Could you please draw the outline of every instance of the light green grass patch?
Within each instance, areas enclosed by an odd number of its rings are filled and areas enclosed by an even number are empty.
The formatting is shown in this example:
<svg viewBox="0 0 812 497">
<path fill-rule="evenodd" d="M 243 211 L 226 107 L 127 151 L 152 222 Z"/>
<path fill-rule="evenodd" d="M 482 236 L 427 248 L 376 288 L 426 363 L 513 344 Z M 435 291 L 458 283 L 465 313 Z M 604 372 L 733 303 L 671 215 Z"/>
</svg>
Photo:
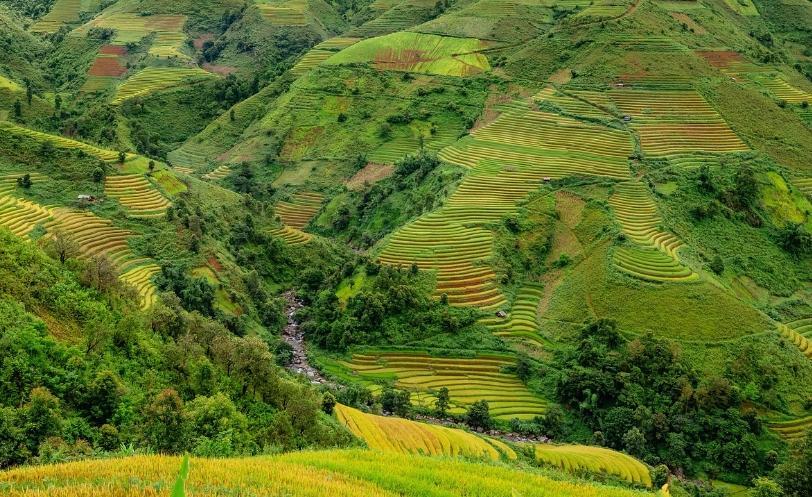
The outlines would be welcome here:
<svg viewBox="0 0 812 497">
<path fill-rule="evenodd" d="M 0 76 L 0 90 L 8 90 L 14 92 L 19 91 L 20 87 L 13 81 L 2 76 Z"/>
<path fill-rule="evenodd" d="M 808 229 L 812 229 L 812 224 L 809 219 L 808 213 L 812 213 L 812 205 L 802 192 L 796 189 L 791 190 L 782 176 L 775 172 L 769 172 L 765 174 L 770 183 L 761 189 L 762 202 L 770 214 L 773 222 L 776 226 L 782 227 L 788 222 L 794 222 L 806 224 Z"/>
<path fill-rule="evenodd" d="M 176 178 L 174 174 L 167 170 L 160 170 L 153 173 L 152 177 L 163 189 L 167 195 L 174 195 L 183 192 L 187 190 L 186 185 Z"/>
<path fill-rule="evenodd" d="M 350 278 L 345 279 L 340 285 L 336 292 L 336 296 L 337 296 L 341 305 L 346 305 L 348 299 L 357 294 L 362 288 L 365 282 L 366 274 L 362 273 Z"/>
<path fill-rule="evenodd" d="M 725 0 L 728 5 L 734 10 L 740 14 L 744 16 L 759 16 L 759 12 L 751 0 Z"/>
<path fill-rule="evenodd" d="M 238 316 L 243 313 L 242 308 L 237 304 L 233 302 L 227 290 L 221 285 L 219 280 L 213 270 L 207 266 L 201 266 L 192 269 L 191 271 L 193 278 L 203 278 L 216 288 L 215 295 L 215 305 L 225 312 L 234 316 Z"/>
<path fill-rule="evenodd" d="M 342 64 L 358 62 L 371 62 L 379 71 L 384 69 L 456 76 L 464 76 L 481 73 L 490 70 L 488 60 L 482 53 L 473 53 L 486 48 L 491 44 L 474 38 L 454 38 L 421 33 L 401 32 L 362 41 L 326 60 L 325 64 Z"/>
</svg>

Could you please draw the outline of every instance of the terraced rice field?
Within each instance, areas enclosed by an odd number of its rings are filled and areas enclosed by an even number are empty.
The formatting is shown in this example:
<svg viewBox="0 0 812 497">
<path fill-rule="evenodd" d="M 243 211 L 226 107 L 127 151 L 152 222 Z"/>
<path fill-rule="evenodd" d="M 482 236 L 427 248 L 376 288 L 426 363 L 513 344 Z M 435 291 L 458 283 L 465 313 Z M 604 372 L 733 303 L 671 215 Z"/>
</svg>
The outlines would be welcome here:
<svg viewBox="0 0 812 497">
<path fill-rule="evenodd" d="M 8 228 L 16 236 L 22 237 L 28 241 L 29 239 L 27 235 L 39 224 L 50 218 L 52 214 L 52 208 L 43 206 L 31 201 L 14 197 L 10 195 L 0 196 L 0 224 Z"/>
<path fill-rule="evenodd" d="M 653 281 L 692 281 L 698 279 L 698 275 L 692 272 L 690 268 L 680 264 L 677 252 L 684 244 L 672 234 L 660 229 L 663 219 L 657 212 L 657 208 L 644 184 L 638 181 L 630 181 L 617 184 L 609 202 L 616 219 L 629 239 L 640 246 L 652 250 L 645 250 L 630 248 L 619 248 L 614 251 L 614 266 L 634 276 Z"/>
<path fill-rule="evenodd" d="M 48 140 L 57 148 L 72 149 L 79 149 L 104 161 L 111 161 L 118 160 L 118 153 L 113 151 L 103 149 L 74 140 L 60 136 L 52 135 L 28 129 L 5 122 L 0 122 L 0 132 L 7 132 L 11 134 L 27 136 L 41 142 Z"/>
<path fill-rule="evenodd" d="M 477 74 L 490 70 L 487 58 L 478 51 L 490 46 L 489 43 L 473 38 L 456 38 L 409 32 L 399 32 L 388 35 L 364 40 L 349 47 L 328 59 L 325 64 L 341 64 L 361 62 L 371 62 L 378 70 L 393 70 L 445 75 L 462 76 Z"/>
<path fill-rule="evenodd" d="M 652 486 L 651 477 L 647 467 L 639 461 L 628 455 L 601 447 L 574 445 L 562 445 L 536 444 L 535 449 L 535 456 L 537 461 L 553 465 L 569 471 L 586 470 L 595 473 L 606 473 L 623 479 L 631 483 L 642 483 L 650 487 Z"/>
<path fill-rule="evenodd" d="M 540 346 L 542 345 L 542 339 L 539 333 L 539 323 L 537 314 L 540 301 L 544 293 L 544 288 L 540 283 L 526 282 L 520 289 L 512 306 L 510 314 L 505 319 L 494 318 L 481 321 L 498 336 L 520 338 Z"/>
<path fill-rule="evenodd" d="M 187 37 L 183 31 L 158 31 L 149 52 L 149 54 L 159 57 L 185 57 L 185 54 L 181 50 Z"/>
<path fill-rule="evenodd" d="M 473 402 L 483 399 L 488 401 L 491 414 L 498 419 L 509 419 L 514 418 L 527 419 L 544 414 L 546 402 L 529 391 L 515 375 L 500 372 L 502 367 L 514 364 L 514 360 L 508 357 L 481 355 L 474 358 L 451 358 L 431 357 L 426 353 L 385 352 L 377 353 L 354 354 L 352 362 L 337 362 L 336 366 L 342 375 L 352 371 L 354 380 L 368 381 L 372 390 L 380 389 L 379 385 L 371 384 L 374 379 L 393 379 L 397 388 L 412 391 L 412 403 L 433 407 L 435 398 L 433 393 L 444 387 L 448 388 L 453 406 L 449 412 L 460 414 Z"/>
<path fill-rule="evenodd" d="M 219 166 L 213 171 L 202 176 L 203 179 L 218 180 L 223 179 L 231 173 L 231 168 L 226 165 Z"/>
<path fill-rule="evenodd" d="M 362 40 L 361 38 L 345 37 L 333 37 L 335 38 L 330 38 L 320 43 L 314 47 L 315 49 L 326 50 L 331 50 L 335 51 L 344 49 Z"/>
<path fill-rule="evenodd" d="M 705 59 L 714 67 L 718 69 L 727 76 L 739 78 L 746 74 L 754 74 L 771 72 L 775 69 L 754 64 L 743 57 L 737 51 L 727 50 L 714 50 L 712 51 L 696 51 L 695 53 Z"/>
<path fill-rule="evenodd" d="M 380 16 L 347 32 L 347 36 L 363 38 L 372 38 L 403 31 L 423 23 L 428 19 L 435 3 L 423 0 L 410 0 L 398 2 L 375 1 L 370 7 L 375 10 L 386 10 Z"/>
<path fill-rule="evenodd" d="M 80 89 L 81 92 L 92 92 L 103 91 L 110 87 L 116 80 L 116 78 L 108 77 L 88 76 L 84 84 Z"/>
<path fill-rule="evenodd" d="M 321 207 L 324 198 L 321 194 L 302 192 L 304 193 L 292 194 L 290 202 L 280 201 L 276 204 L 275 212 L 284 224 L 292 228 L 299 230 L 303 229 L 312 218 L 317 214 Z"/>
<path fill-rule="evenodd" d="M 151 278 L 155 275 L 161 272 L 161 268 L 154 263 L 145 265 L 134 267 L 126 272 L 120 274 L 120 279 L 136 287 L 143 300 L 142 306 L 146 309 L 152 305 L 157 301 L 156 288 L 152 282 Z"/>
<path fill-rule="evenodd" d="M 631 126 L 638 134 L 642 151 L 647 155 L 654 157 L 664 157 L 697 152 L 720 153 L 748 151 L 749 147 L 733 131 L 720 115 L 696 91 L 657 91 L 635 90 L 615 90 L 601 93 L 591 92 L 575 92 L 583 98 L 592 100 L 599 106 L 612 106 L 620 113 L 632 117 Z"/>
<path fill-rule="evenodd" d="M 305 26 L 308 22 L 302 7 L 306 8 L 306 3 L 303 7 L 300 2 L 288 2 L 279 6 L 257 5 L 263 17 L 274 25 L 279 26 Z"/>
<path fill-rule="evenodd" d="M 623 35 L 621 36 L 616 36 L 612 42 L 615 45 L 630 51 L 649 52 L 649 51 L 658 52 L 681 52 L 688 51 L 688 49 L 671 38 L 663 36 L 662 37 L 652 36 L 648 37 L 644 36 L 630 36 Z"/>
<path fill-rule="evenodd" d="M 118 91 L 115 97 L 111 102 L 114 106 L 130 98 L 141 96 L 157 91 L 176 86 L 188 80 L 204 78 L 214 78 L 215 76 L 208 72 L 198 68 L 156 67 L 148 67 L 135 74 L 119 87 Z"/>
<path fill-rule="evenodd" d="M 517 101 L 499 117 L 488 125 L 473 132 L 469 138 L 461 140 L 456 144 L 441 151 L 440 156 L 445 160 L 469 168 L 486 159 L 498 160 L 505 164 L 530 166 L 543 176 L 555 179 L 578 174 L 610 177 L 624 179 L 630 177 L 626 158 L 633 153 L 631 136 L 627 132 L 584 123 L 574 119 L 544 112 L 531 111 L 525 101 Z"/>
<path fill-rule="evenodd" d="M 769 89 L 780 99 L 792 104 L 800 104 L 804 102 L 812 102 L 812 95 L 796 88 L 791 85 L 781 77 L 777 77 L 773 79 L 757 79 L 758 82 Z"/>
<path fill-rule="evenodd" d="M 548 86 L 531 98 L 536 101 L 546 101 L 558 107 L 565 115 L 577 116 L 600 119 L 604 119 L 611 116 L 611 114 L 585 102 L 558 92 L 554 87 Z"/>
<path fill-rule="evenodd" d="M 357 436 L 366 442 L 370 449 L 386 452 L 423 455 L 488 459 L 496 461 L 500 460 L 500 453 L 495 447 L 501 448 L 510 459 L 517 459 L 515 452 L 506 445 L 498 441 L 485 439 L 462 430 L 416 422 L 394 417 L 390 418 L 369 414 L 338 404 L 335 408 L 337 419 Z"/>
<path fill-rule="evenodd" d="M 808 195 L 812 194 L 812 178 L 802 178 L 800 179 L 796 179 L 791 182 L 792 184 L 803 192 Z"/>
<path fill-rule="evenodd" d="M 773 422 L 765 422 L 766 427 L 777 434 L 782 438 L 788 440 L 792 440 L 802 438 L 811 427 L 812 429 L 812 416 L 789 421 Z"/>
<path fill-rule="evenodd" d="M 7 195 L 13 193 L 18 187 L 18 179 L 24 177 L 26 173 L 4 175 L 0 176 L 0 195 Z M 48 177 L 36 172 L 27 173 L 33 183 L 37 183 L 49 179 Z"/>
<path fill-rule="evenodd" d="M 287 245 L 298 245 L 306 243 L 312 239 L 313 236 L 298 229 L 292 228 L 289 226 L 283 226 L 282 228 L 270 230 L 270 234 L 275 237 L 278 237 L 283 239 Z"/>
<path fill-rule="evenodd" d="M 166 47 L 173 44 L 177 46 L 184 41 L 183 26 L 187 18 L 183 15 L 163 14 L 144 16 L 133 13 L 114 13 L 98 17 L 90 21 L 74 32 L 72 36 L 85 36 L 90 29 L 95 27 L 113 29 L 117 32 L 110 42 L 114 45 L 123 46 L 129 43 L 138 43 L 145 37 L 153 33 L 157 34 L 153 47 Z"/>
<path fill-rule="evenodd" d="M 506 304 L 496 283 L 496 275 L 485 263 L 492 255 L 493 233 L 480 225 L 494 222 L 516 211 L 516 203 L 538 188 L 544 177 L 559 178 L 580 173 L 628 179 L 627 157 L 633 152 L 631 136 L 626 132 L 585 124 L 573 119 L 531 110 L 527 101 L 518 101 L 504 107 L 504 113 L 492 122 L 451 146 L 441 150 L 439 156 L 444 160 L 472 169 L 459 188 L 440 209 L 424 216 L 395 233 L 377 257 L 380 262 L 392 265 L 417 263 L 419 268 L 437 271 L 437 295 L 446 294 L 451 305 L 465 305 L 491 309 Z"/>
<path fill-rule="evenodd" d="M 128 69 L 127 69 L 126 65 L 122 65 L 117 55 L 98 54 L 95 59 L 91 67 L 87 72 L 88 76 L 95 77 L 110 77 L 117 78 L 125 75 Z"/>
<path fill-rule="evenodd" d="M 57 31 L 64 25 L 71 23 L 76 23 L 80 21 L 78 13 L 82 10 L 83 0 L 57 0 L 54 4 L 49 13 L 45 15 L 42 19 L 29 28 L 29 32 L 40 33 L 53 33 Z"/>
<path fill-rule="evenodd" d="M 799 349 L 803 355 L 812 360 L 812 344 L 803 333 L 809 334 L 810 329 L 809 324 L 810 320 L 808 319 L 786 325 L 779 323 L 778 328 L 779 333 Z"/>
<path fill-rule="evenodd" d="M 174 166 L 173 168 L 174 170 L 184 174 L 190 174 L 194 172 L 195 172 L 195 170 L 187 167 L 178 166 Z"/>
<path fill-rule="evenodd" d="M 311 50 L 290 70 L 293 75 L 302 75 L 334 55 L 336 52 L 329 50 L 315 48 Z"/>
<path fill-rule="evenodd" d="M 129 216 L 134 217 L 155 217 L 165 215 L 166 209 L 171 203 L 154 186 L 144 175 L 107 176 L 104 187 L 104 193 L 109 197 L 117 199 L 121 205 L 130 209 Z"/>
<path fill-rule="evenodd" d="M 172 151 L 167 154 L 167 158 L 176 170 L 189 174 L 206 165 L 206 160 L 205 155 L 189 150 L 190 146 L 188 142 L 180 148 Z"/>
</svg>

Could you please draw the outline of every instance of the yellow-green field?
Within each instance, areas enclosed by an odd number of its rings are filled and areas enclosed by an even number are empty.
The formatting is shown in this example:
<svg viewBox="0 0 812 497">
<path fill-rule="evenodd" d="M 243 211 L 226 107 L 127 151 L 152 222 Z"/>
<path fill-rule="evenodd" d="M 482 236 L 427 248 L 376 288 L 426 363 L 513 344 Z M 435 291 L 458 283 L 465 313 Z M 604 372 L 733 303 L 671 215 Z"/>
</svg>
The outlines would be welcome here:
<svg viewBox="0 0 812 497">
<path fill-rule="evenodd" d="M 489 459 L 495 461 L 500 459 L 500 452 L 509 459 L 517 459 L 515 452 L 503 443 L 493 440 L 485 439 L 462 430 L 416 422 L 394 417 L 385 417 L 369 414 L 338 404 L 335 409 L 338 420 L 364 441 L 372 449 L 387 452 L 406 453 L 427 455 Z"/>
<path fill-rule="evenodd" d="M 642 483 L 650 487 L 652 483 L 648 468 L 641 462 L 626 454 L 600 447 L 576 445 L 561 445 L 539 444 L 535 448 L 535 456 L 538 461 L 554 465 L 569 471 L 586 470 L 595 473 L 606 473 L 623 479 L 633 483 Z"/>
<path fill-rule="evenodd" d="M 474 358 L 456 358 L 432 357 L 425 353 L 413 352 L 369 352 L 364 354 L 354 354 L 352 361 L 331 363 L 325 360 L 326 367 L 344 377 L 369 384 L 370 389 L 376 392 L 380 391 L 380 385 L 374 384 L 374 380 L 394 380 L 396 388 L 412 391 L 412 403 L 430 408 L 434 408 L 435 393 L 443 387 L 448 388 L 452 405 L 448 412 L 456 414 L 464 413 L 469 404 L 483 399 L 488 401 L 491 413 L 495 418 L 507 420 L 513 418 L 527 419 L 544 414 L 546 406 L 545 400 L 531 393 L 515 375 L 500 372 L 503 367 L 512 365 L 516 362 L 510 357 L 481 354 Z"/>
<path fill-rule="evenodd" d="M 135 74 L 120 86 L 114 98 L 111 103 L 115 105 L 133 97 L 142 96 L 157 91 L 176 86 L 185 82 L 191 82 L 196 80 L 214 78 L 213 74 L 198 68 L 162 67 L 148 67 Z"/>
<path fill-rule="evenodd" d="M 186 485 L 187 495 L 198 496 L 230 495 L 320 497 L 509 497 L 515 492 L 524 497 L 653 497 L 649 492 L 555 479 L 531 472 L 498 465 L 458 460 L 360 450 L 306 451 L 271 457 L 258 457 L 235 459 L 206 459 L 192 458 L 189 463 L 189 475 Z M 0 482 L 6 486 L 5 495 L 12 497 L 31 497 L 45 495 L 56 497 L 110 497 L 114 496 L 147 497 L 168 495 L 181 467 L 181 457 L 154 455 L 127 458 L 83 461 L 64 464 L 29 467 L 0 472 Z"/>
</svg>

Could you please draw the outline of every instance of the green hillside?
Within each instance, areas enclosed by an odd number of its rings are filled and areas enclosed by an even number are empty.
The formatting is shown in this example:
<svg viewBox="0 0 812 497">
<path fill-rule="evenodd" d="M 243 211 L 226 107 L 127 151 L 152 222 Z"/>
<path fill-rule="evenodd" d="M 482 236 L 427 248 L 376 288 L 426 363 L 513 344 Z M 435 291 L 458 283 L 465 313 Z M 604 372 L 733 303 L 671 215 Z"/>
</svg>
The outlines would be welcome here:
<svg viewBox="0 0 812 497">
<path fill-rule="evenodd" d="M 0 471 L 0 494 L 33 495 L 47 491 L 38 480 L 58 483 L 60 495 L 110 494 L 126 478 L 134 495 L 167 491 L 180 454 L 188 452 L 202 471 L 190 477 L 190 493 L 476 495 L 687 495 L 809 495 L 812 407 L 812 3 L 790 0 L 180 0 L 0 0 Z M 126 471 L 119 456 L 141 456 L 145 467 Z M 379 476 L 387 464 L 403 468 L 400 475 Z M 256 482 L 271 475 L 280 480 L 261 489 Z M 243 476 L 252 490 L 235 489 Z"/>
</svg>

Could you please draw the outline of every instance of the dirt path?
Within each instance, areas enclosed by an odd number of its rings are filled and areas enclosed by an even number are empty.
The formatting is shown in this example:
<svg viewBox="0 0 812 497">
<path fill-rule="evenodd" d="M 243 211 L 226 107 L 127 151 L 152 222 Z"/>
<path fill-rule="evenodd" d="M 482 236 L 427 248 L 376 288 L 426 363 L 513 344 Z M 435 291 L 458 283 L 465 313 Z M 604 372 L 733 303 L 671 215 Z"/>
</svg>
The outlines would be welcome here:
<svg viewBox="0 0 812 497">
<path fill-rule="evenodd" d="M 307 346 L 303 332 L 293 318 L 296 311 L 303 306 L 302 302 L 296 299 L 295 292 L 291 291 L 285 292 L 282 296 L 287 302 L 285 310 L 287 317 L 287 323 L 281 333 L 281 338 L 293 348 L 294 359 L 285 367 L 295 374 L 303 374 L 309 378 L 312 384 L 326 384 L 334 386 L 334 383 L 323 377 L 316 369 L 309 365 L 307 358 Z"/>
</svg>

